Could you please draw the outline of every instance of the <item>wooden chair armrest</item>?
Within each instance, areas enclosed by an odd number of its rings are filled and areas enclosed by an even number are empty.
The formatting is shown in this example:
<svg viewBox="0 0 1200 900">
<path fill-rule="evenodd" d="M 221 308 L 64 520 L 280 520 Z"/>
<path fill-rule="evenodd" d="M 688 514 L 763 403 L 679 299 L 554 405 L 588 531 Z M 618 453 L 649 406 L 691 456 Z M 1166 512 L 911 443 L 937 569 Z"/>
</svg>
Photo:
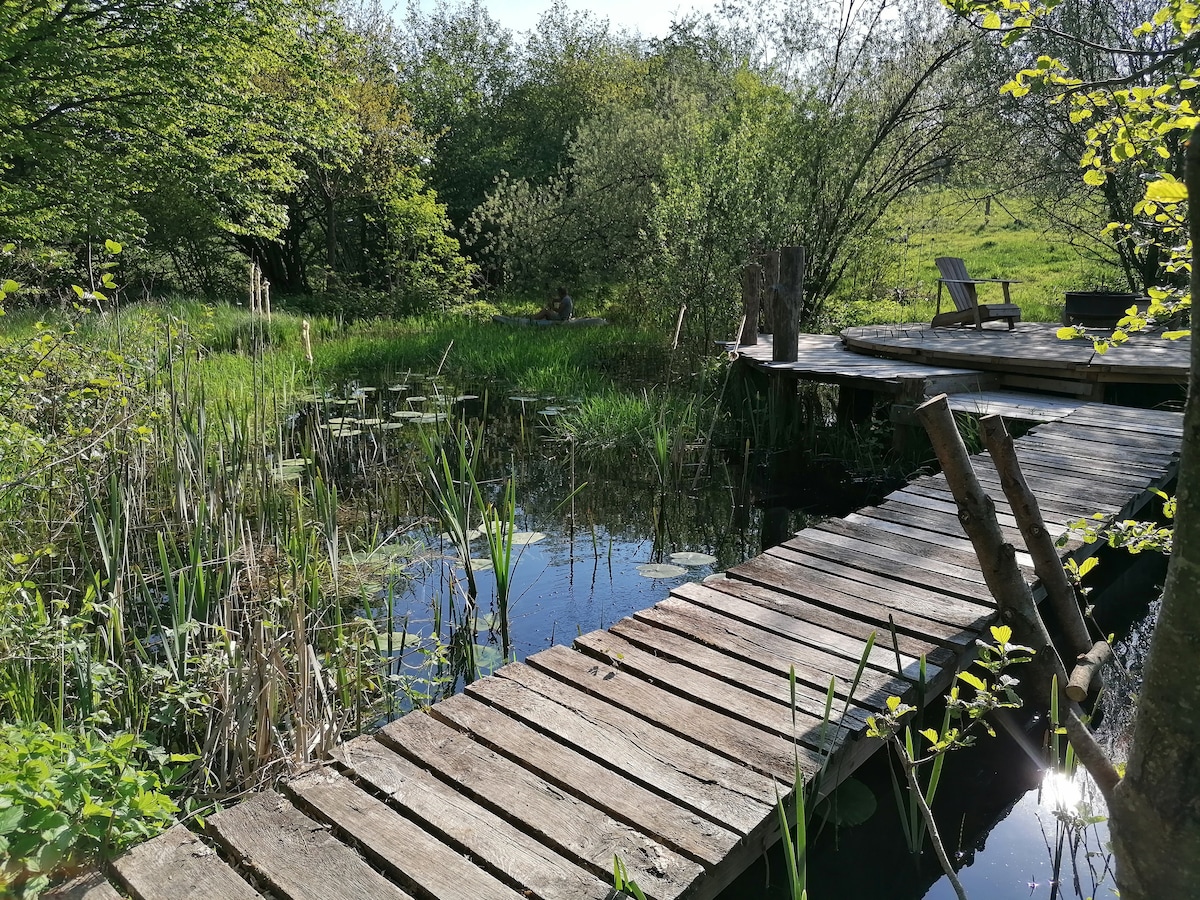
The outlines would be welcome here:
<svg viewBox="0 0 1200 900">
<path fill-rule="evenodd" d="M 1022 283 L 1020 280 L 1011 279 L 993 278 L 977 279 L 973 278 L 969 279 L 959 279 L 941 278 L 939 277 L 938 281 L 948 283 L 968 284 L 989 283 L 1001 283 L 1005 284 Z"/>
</svg>

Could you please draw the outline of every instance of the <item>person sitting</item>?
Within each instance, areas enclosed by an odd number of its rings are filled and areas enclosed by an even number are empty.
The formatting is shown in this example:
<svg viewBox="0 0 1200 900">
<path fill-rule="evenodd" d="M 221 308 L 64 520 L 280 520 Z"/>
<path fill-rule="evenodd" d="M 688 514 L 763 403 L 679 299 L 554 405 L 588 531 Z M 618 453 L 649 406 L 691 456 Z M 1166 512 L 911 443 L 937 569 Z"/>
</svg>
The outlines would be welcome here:
<svg viewBox="0 0 1200 900">
<path fill-rule="evenodd" d="M 565 287 L 559 286 L 555 297 L 551 299 L 544 308 L 530 318 L 536 320 L 565 321 L 571 319 L 573 312 L 573 301 Z"/>
</svg>

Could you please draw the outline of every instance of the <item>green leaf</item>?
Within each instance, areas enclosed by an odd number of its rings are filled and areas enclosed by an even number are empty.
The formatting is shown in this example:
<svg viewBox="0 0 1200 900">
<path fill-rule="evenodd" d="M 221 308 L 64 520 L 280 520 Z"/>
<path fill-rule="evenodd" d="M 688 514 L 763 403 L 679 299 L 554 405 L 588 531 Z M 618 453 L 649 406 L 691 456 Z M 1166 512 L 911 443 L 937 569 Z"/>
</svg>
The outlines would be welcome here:
<svg viewBox="0 0 1200 900">
<path fill-rule="evenodd" d="M 4 809 L 0 809 L 0 835 L 11 834 L 21 822 L 24 816 L 23 808 L 18 806 L 13 806 Z"/>
<path fill-rule="evenodd" d="M 0 289 L 6 294 L 10 294 L 19 290 L 20 286 L 15 280 L 9 279 L 0 285 Z"/>
<path fill-rule="evenodd" d="M 957 674 L 958 679 L 972 686 L 978 691 L 986 691 L 986 685 L 979 677 L 970 672 L 964 671 Z"/>
<path fill-rule="evenodd" d="M 1004 625 L 999 625 L 990 627 L 990 631 L 994 641 L 999 644 L 1006 644 L 1012 639 L 1012 631 L 1011 627 Z"/>
<path fill-rule="evenodd" d="M 984 18 L 982 22 L 982 27 L 985 29 L 992 30 L 999 29 L 1002 23 L 999 14 L 994 11 L 990 11 Z"/>
<path fill-rule="evenodd" d="M 119 254 L 123 249 L 121 244 L 110 239 L 105 239 L 105 248 L 111 253 L 115 254 Z"/>
<path fill-rule="evenodd" d="M 1185 184 L 1174 180 L 1160 179 L 1146 185 L 1145 200 L 1160 203 L 1178 203 L 1187 200 L 1187 189 Z"/>
<path fill-rule="evenodd" d="M 1091 168 L 1084 174 L 1083 179 L 1085 183 L 1091 186 L 1100 186 L 1104 184 L 1108 177 L 1103 169 Z"/>
</svg>

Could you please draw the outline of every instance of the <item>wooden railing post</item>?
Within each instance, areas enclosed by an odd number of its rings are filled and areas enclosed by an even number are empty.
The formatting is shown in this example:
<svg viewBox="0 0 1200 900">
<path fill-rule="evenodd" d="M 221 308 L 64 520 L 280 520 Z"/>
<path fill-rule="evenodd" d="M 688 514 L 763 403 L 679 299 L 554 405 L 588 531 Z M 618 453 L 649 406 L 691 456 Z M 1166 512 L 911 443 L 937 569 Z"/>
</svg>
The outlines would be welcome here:
<svg viewBox="0 0 1200 900">
<path fill-rule="evenodd" d="M 777 291 L 780 275 L 780 252 L 776 250 L 767 252 L 759 258 L 763 276 L 760 313 L 763 326 L 762 331 L 766 333 L 773 333 L 774 328 Z"/>
<path fill-rule="evenodd" d="M 780 253 L 780 277 L 775 299 L 772 361 L 781 362 L 793 362 L 797 360 L 798 352 L 799 322 L 804 300 L 805 249 L 801 246 L 783 248 Z"/>
<path fill-rule="evenodd" d="M 758 341 L 758 324 L 760 299 L 761 267 L 757 264 L 752 263 L 745 266 L 742 271 L 741 285 L 742 289 L 742 301 L 745 314 L 740 335 L 738 341 L 739 346 L 755 346 Z"/>
</svg>

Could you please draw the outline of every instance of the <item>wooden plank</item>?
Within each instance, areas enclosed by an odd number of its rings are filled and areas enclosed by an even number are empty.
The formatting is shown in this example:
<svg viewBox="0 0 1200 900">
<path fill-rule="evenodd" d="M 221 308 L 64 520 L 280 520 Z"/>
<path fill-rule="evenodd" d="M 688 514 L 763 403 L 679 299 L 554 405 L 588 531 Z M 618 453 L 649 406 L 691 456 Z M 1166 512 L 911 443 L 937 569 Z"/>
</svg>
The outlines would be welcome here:
<svg viewBox="0 0 1200 900">
<path fill-rule="evenodd" d="M 207 828 L 241 865 L 253 870 L 273 894 L 293 900 L 340 900 L 350 896 L 366 900 L 412 900 L 409 895 L 372 868 L 354 852 L 336 839 L 322 826 L 306 816 L 276 792 L 270 790 L 250 796 L 237 805 L 208 817 Z"/>
<path fill-rule="evenodd" d="M 885 499 L 902 502 L 917 503 L 914 497 L 920 497 L 935 501 L 937 508 L 950 507 L 957 511 L 957 503 L 949 487 L 941 476 L 935 476 L 909 485 L 905 488 L 890 495 Z M 1078 516 L 1079 505 L 1077 499 L 1067 502 L 1039 497 L 1042 514 L 1048 525 L 1064 526 Z M 994 503 L 998 520 L 1009 527 L 1017 527 L 1006 498 L 998 483 L 991 483 L 980 477 L 982 484 Z M 1095 502 L 1106 503 L 1106 499 L 1096 495 Z"/>
<path fill-rule="evenodd" d="M 981 614 L 990 613 L 995 604 L 987 590 L 978 584 L 965 589 L 940 585 L 937 590 L 922 587 L 924 577 L 931 581 L 940 576 L 924 570 L 878 558 L 843 552 L 836 548 L 824 554 L 812 551 L 808 544 L 818 545 L 817 541 L 806 540 L 802 534 L 791 540 L 770 549 L 764 556 L 842 576 L 893 595 L 897 606 L 903 605 L 908 609 L 926 616 L 957 624 L 967 619 L 974 623 Z"/>
<path fill-rule="evenodd" d="M 820 751 L 829 749 L 829 739 L 837 729 L 830 725 L 822 729 L 823 722 L 821 714 L 806 709 L 798 702 L 796 707 L 762 695 L 682 664 L 667 657 L 660 657 L 615 633 L 600 631 L 583 635 L 576 639 L 574 646 L 582 652 L 668 689 L 680 696 L 703 705 L 712 706 L 737 719 L 789 739 L 798 738 L 810 749 Z M 822 733 L 827 737 L 823 742 L 819 737 Z"/>
<path fill-rule="evenodd" d="M 715 869 L 738 844 L 738 835 L 700 817 L 660 795 L 524 725 L 481 701 L 465 695 L 458 695 L 435 705 L 429 713 L 457 729 L 470 732 L 477 741 L 521 764 L 546 780 L 572 793 L 616 819 L 654 836 L 666 846 L 710 870 Z"/>
<path fill-rule="evenodd" d="M 683 590 L 672 592 L 672 596 L 722 615 L 811 646 L 842 658 L 856 667 L 862 660 L 867 640 L 799 619 L 726 593 L 685 585 Z M 916 658 L 898 654 L 880 640 L 867 657 L 868 668 L 894 676 L 899 675 L 908 680 L 917 680 L 920 661 Z M 940 666 L 927 662 L 927 669 L 936 674 Z M 900 660 L 900 672 L 896 671 L 898 656 Z"/>
<path fill-rule="evenodd" d="M 750 727 L 720 711 L 683 699 L 616 668 L 602 664 L 576 651 L 555 647 L 530 656 L 527 663 L 565 682 L 636 714 L 680 736 L 696 742 L 768 776 L 778 778 L 787 783 L 794 776 L 797 754 L 801 766 L 807 772 L 815 771 L 819 763 L 815 753 L 803 747 L 795 748 L 792 742 L 764 730 Z"/>
<path fill-rule="evenodd" d="M 686 895 L 703 872 L 702 866 L 677 854 L 651 836 L 618 821 L 580 799 L 564 791 L 425 713 L 412 713 L 386 726 L 377 736 L 387 746 L 439 775 L 496 813 L 600 876 L 611 872 L 613 856 L 619 856 L 648 897 L 666 899 Z"/>
<path fill-rule="evenodd" d="M 874 517 L 875 507 L 867 507 L 857 513 L 852 513 L 839 521 L 872 530 L 876 530 L 922 542 L 924 544 L 950 549 L 961 553 L 974 555 L 974 551 L 970 543 L 961 532 L 957 535 L 949 535 L 926 528 L 915 522 L 893 520 Z M 1026 551 L 1018 547 L 1016 557 L 1019 567 L 1032 573 L 1034 569 L 1032 559 Z"/>
<path fill-rule="evenodd" d="M 651 622 L 629 617 L 614 624 L 609 634 L 659 657 L 736 682 L 747 690 L 791 707 L 790 684 L 788 677 L 779 667 L 763 666 L 731 655 Z M 798 682 L 796 688 L 796 707 L 805 711 L 814 722 L 823 718 L 826 693 Z M 856 730 L 861 729 L 872 712 L 852 703 L 848 706 L 842 701 L 833 706 L 839 716 L 845 714 L 845 726 Z M 824 746 L 819 737 L 822 729 L 818 729 L 815 741 L 807 732 L 800 734 L 801 740 L 814 749 Z"/>
<path fill-rule="evenodd" d="M 951 648 L 960 649 L 973 643 L 975 632 L 990 618 L 973 614 L 951 615 L 948 623 L 941 609 L 928 614 L 923 605 L 919 611 L 907 605 L 901 608 L 895 591 L 880 591 L 871 586 L 820 569 L 801 567 L 802 571 L 795 571 L 796 564 L 765 554 L 729 570 L 728 577 L 754 583 L 782 592 L 794 595 L 837 611 L 850 612 L 885 629 L 892 621 L 899 631 Z"/>
<path fill-rule="evenodd" d="M 109 884 L 103 875 L 97 872 L 92 872 L 78 876 L 40 895 L 47 900 L 123 900 L 123 896 Z"/>
<path fill-rule="evenodd" d="M 898 564 L 897 571 L 922 571 L 933 577 L 922 577 L 917 581 L 919 585 L 932 588 L 942 588 L 945 584 L 951 593 L 963 591 L 968 598 L 991 597 L 977 564 L 973 567 L 952 563 L 898 547 L 894 544 L 883 544 L 862 539 L 855 535 L 842 534 L 832 529 L 813 528 L 805 530 L 784 545 L 809 551 L 820 543 L 836 549 L 828 552 L 832 558 L 842 561 L 855 555 L 867 555 Z M 964 582 L 970 587 L 961 587 Z"/>
<path fill-rule="evenodd" d="M 860 541 L 891 548 L 921 557 L 930 562 L 945 563 L 959 571 L 973 571 L 975 578 L 982 582 L 983 578 L 977 558 L 974 554 L 953 549 L 939 542 L 935 542 L 927 532 L 912 532 L 901 529 L 893 531 L 878 527 L 877 523 L 858 520 L 831 519 L 824 521 L 805 532 L 823 532 L 856 539 Z M 1021 566 L 1031 581 L 1034 576 L 1032 566 Z"/>
<path fill-rule="evenodd" d="M 736 579 L 720 577 L 709 579 L 701 583 L 689 582 L 674 589 L 671 594 L 695 601 L 710 591 L 724 593 L 844 634 L 864 643 L 874 633 L 877 642 L 893 648 L 893 638 L 885 619 L 882 627 L 854 614 L 852 609 L 830 609 L 784 593 Z M 957 656 L 955 652 L 932 642 L 898 631 L 895 635 L 895 647 L 904 662 L 924 656 L 937 667 L 942 668 L 953 664 Z"/>
<path fill-rule="evenodd" d="M 334 757 L 354 777 L 387 797 L 430 830 L 439 834 L 507 881 L 529 885 L 529 896 L 544 900 L 607 900 L 611 885 L 548 847 L 383 745 L 370 735 L 353 740 L 334 750 Z"/>
<path fill-rule="evenodd" d="M 497 900 L 521 900 L 522 895 L 362 789 L 329 767 L 292 779 L 286 787 L 297 803 L 332 825 L 338 833 L 351 839 L 358 850 L 381 868 L 392 880 L 417 893 L 427 893 L 437 897 L 485 897 Z"/>
<path fill-rule="evenodd" d="M 650 609 L 636 613 L 633 618 L 665 628 L 746 660 L 770 667 L 785 678 L 794 667 L 797 680 L 823 693 L 833 681 L 836 697 L 851 700 L 868 709 L 879 710 L 892 694 L 904 695 L 911 685 L 906 681 L 873 669 L 864 670 L 857 690 L 851 694 L 857 666 L 848 660 L 717 614 L 674 596 Z"/>
<path fill-rule="evenodd" d="M 525 664 L 511 664 L 500 669 L 495 676 L 478 681 L 467 687 L 467 693 L 492 705 L 623 773 L 626 777 L 664 793 L 718 824 L 745 836 L 755 830 L 774 807 L 774 781 L 739 764 L 590 695 L 573 689 Z"/>
<path fill-rule="evenodd" d="M 112 863 L 113 871 L 130 893 L 139 900 L 207 900 L 218 897 L 230 900 L 254 900 L 262 896 L 224 861 L 198 836 L 183 825 L 175 825 L 161 835 L 134 847 Z"/>
</svg>

